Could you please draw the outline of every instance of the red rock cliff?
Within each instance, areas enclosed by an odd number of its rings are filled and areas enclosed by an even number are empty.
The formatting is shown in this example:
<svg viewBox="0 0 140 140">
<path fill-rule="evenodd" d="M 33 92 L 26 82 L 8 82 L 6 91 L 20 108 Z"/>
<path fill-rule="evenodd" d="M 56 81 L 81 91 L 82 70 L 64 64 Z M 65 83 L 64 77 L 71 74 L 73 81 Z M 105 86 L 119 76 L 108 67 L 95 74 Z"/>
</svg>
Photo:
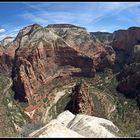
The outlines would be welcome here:
<svg viewBox="0 0 140 140">
<path fill-rule="evenodd" d="M 63 73 L 68 73 L 65 75 L 73 76 L 83 76 L 92 77 L 95 75 L 96 69 L 99 65 L 104 59 L 109 62 L 110 65 L 114 63 L 114 55 L 106 50 L 102 44 L 93 40 L 89 33 L 82 28 L 70 27 L 68 29 L 66 28 L 63 30 L 67 30 L 64 38 L 60 34 L 61 31 L 56 28 L 44 28 L 39 25 L 35 24 L 24 28 L 20 31 L 15 40 L 15 43 L 18 48 L 16 51 L 15 56 L 13 68 L 13 75 L 14 89 L 16 98 L 22 101 L 28 101 L 29 105 L 34 101 L 34 95 L 38 94 L 37 92 L 43 85 L 47 86 L 50 81 L 60 76 L 64 75 Z M 47 94 L 47 87 L 45 93 L 40 94 Z M 105 65 L 101 67 L 107 67 Z M 55 32 L 58 30 L 59 33 Z"/>
<path fill-rule="evenodd" d="M 70 110 L 72 113 L 76 114 L 81 113 L 89 115 L 93 115 L 93 110 L 94 112 L 93 108 L 93 106 L 94 108 L 92 99 L 89 94 L 89 89 L 87 88 L 89 88 L 87 84 L 83 79 L 82 81 L 73 88 L 70 102 L 68 104 L 66 107 L 66 110 Z"/>
</svg>

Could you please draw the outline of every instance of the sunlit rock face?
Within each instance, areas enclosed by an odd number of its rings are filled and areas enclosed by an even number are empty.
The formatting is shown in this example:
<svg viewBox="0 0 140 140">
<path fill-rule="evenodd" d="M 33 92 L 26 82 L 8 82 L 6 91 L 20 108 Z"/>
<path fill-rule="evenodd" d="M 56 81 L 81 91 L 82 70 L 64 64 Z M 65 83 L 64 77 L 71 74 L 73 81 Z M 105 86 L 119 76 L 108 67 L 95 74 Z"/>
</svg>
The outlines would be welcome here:
<svg viewBox="0 0 140 140">
<path fill-rule="evenodd" d="M 19 100 L 23 101 L 27 101 L 30 105 L 33 101 L 34 96 L 39 88 L 43 85 L 41 84 L 47 85 L 47 83 L 58 77 L 64 77 L 64 75 L 75 76 L 79 76 L 94 77 L 96 71 L 100 66 L 102 62 L 109 62 L 107 63 L 103 63 L 102 68 L 107 67 L 113 65 L 114 61 L 114 56 L 113 52 L 106 50 L 102 44 L 95 39 L 87 32 L 85 28 L 78 27 L 73 25 L 49 25 L 46 29 L 39 25 L 35 24 L 24 28 L 20 30 L 17 36 L 14 41 L 14 43 L 18 48 L 15 54 L 14 62 L 12 74 L 14 84 L 13 88 L 16 96 Z M 65 37 L 60 32 L 66 32 Z M 112 48 L 108 49 L 109 50 Z"/>
<path fill-rule="evenodd" d="M 111 46 L 110 45 L 103 43 L 100 41 L 99 41 L 97 37 L 86 30 L 86 28 L 82 27 L 74 26 L 76 25 L 66 24 L 50 24 L 52 25 L 48 25 L 46 28 L 50 29 L 50 30 L 58 35 L 66 41 L 71 47 L 76 49 L 77 50 L 78 50 L 84 54 L 89 56 L 93 58 L 94 60 L 94 64 L 96 68 L 96 70 L 102 70 L 107 67 L 111 67 L 110 68 L 114 65 L 115 59 L 115 53 Z"/>
<path fill-rule="evenodd" d="M 8 37 L 4 38 L 1 42 L 0 40 L 0 72 L 3 73 L 11 73 L 14 60 L 15 52 L 15 51 L 17 48 L 17 47 L 14 43 L 14 38 L 10 37 Z"/>
<path fill-rule="evenodd" d="M 14 40 L 14 37 L 8 37 L 4 38 L 4 39 L 0 41 L 0 45 L 4 47 L 8 47 L 10 43 Z"/>
<path fill-rule="evenodd" d="M 117 134 L 118 133 L 119 129 L 110 121 L 102 118 L 80 114 L 75 115 L 68 111 L 65 111 L 58 115 L 58 117 L 50 122 L 40 129 L 33 132 L 34 133 L 29 134 L 29 137 L 34 137 L 55 138 L 53 137 L 62 138 L 66 138 L 64 137 L 71 138 L 109 138 L 113 138 L 118 137 Z M 115 132 L 116 134 L 114 134 Z"/>
</svg>

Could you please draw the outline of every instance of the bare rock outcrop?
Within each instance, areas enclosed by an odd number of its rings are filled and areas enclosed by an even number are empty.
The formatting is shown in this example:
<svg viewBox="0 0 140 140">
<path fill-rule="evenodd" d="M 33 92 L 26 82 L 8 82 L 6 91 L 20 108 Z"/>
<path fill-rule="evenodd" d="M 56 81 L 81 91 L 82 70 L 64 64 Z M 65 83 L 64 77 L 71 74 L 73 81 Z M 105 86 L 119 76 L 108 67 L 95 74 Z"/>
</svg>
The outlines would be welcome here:
<svg viewBox="0 0 140 140">
<path fill-rule="evenodd" d="M 108 45 L 111 45 L 113 38 L 113 33 L 105 32 L 90 32 L 91 35 L 94 36 L 101 42 Z"/>
<path fill-rule="evenodd" d="M 14 37 L 8 37 L 4 38 L 4 39 L 0 41 L 0 45 L 4 47 L 8 47 L 10 43 L 14 40 Z"/>
<path fill-rule="evenodd" d="M 17 48 L 17 47 L 13 45 L 13 42 L 10 42 L 10 44 L 7 44 L 7 46 L 8 47 L 0 46 L 0 72 L 3 73 L 9 73 L 10 74 L 11 73 L 14 61 L 15 51 Z"/>
<path fill-rule="evenodd" d="M 132 58 L 131 56 L 133 52 L 134 48 L 134 46 L 139 44 L 140 42 L 140 28 L 138 27 L 131 27 L 126 30 L 119 30 L 114 32 L 113 35 L 112 47 L 113 47 L 116 53 L 116 63 L 117 67 L 114 68 L 116 68 L 118 67 L 119 72 L 121 70 L 122 70 L 124 65 L 126 64 L 130 64 L 132 62 Z"/>
<path fill-rule="evenodd" d="M 138 99 L 138 103 L 140 103 L 140 87 L 139 89 L 140 85 L 140 63 L 135 63 L 131 64 L 129 66 L 125 66 L 123 70 L 121 72 L 117 77 L 117 78 L 119 82 L 118 87 L 117 85 L 117 90 L 125 95 L 130 98 L 134 98 Z"/>
<path fill-rule="evenodd" d="M 93 110 L 94 104 L 93 106 L 93 101 L 89 94 L 89 88 L 87 83 L 83 80 L 73 88 L 70 102 L 67 104 L 66 109 L 66 110 L 70 110 L 73 114 L 76 114 L 81 113 L 89 115 L 93 115 L 94 108 Z"/>
<path fill-rule="evenodd" d="M 133 49 L 130 56 L 130 63 L 129 61 L 130 64 L 135 63 L 140 63 L 140 45 L 135 45 L 134 44 Z"/>
<path fill-rule="evenodd" d="M 129 64 L 132 63 L 134 57 L 132 57 L 134 48 L 135 45 L 139 45 L 140 43 L 140 28 L 138 27 L 131 27 L 125 30 L 119 30 L 112 32 L 114 33 L 100 32 L 91 32 L 91 35 L 95 36 L 98 40 L 104 44 L 111 46 L 113 49 L 115 53 L 115 64 L 113 68 L 115 72 L 121 71 L 123 68 L 125 64 Z"/>
<path fill-rule="evenodd" d="M 114 42 L 114 48 L 118 48 L 122 50 L 127 57 L 124 57 L 125 63 L 123 63 L 123 66 L 121 70 L 119 76 L 118 74 L 117 78 L 119 82 L 118 87 L 117 85 L 117 90 L 125 95 L 130 98 L 136 98 L 139 104 L 140 102 L 140 88 L 139 90 L 140 82 L 139 78 L 140 79 L 139 75 L 140 71 L 140 44 L 139 46 L 140 40 L 140 28 L 136 27 L 132 27 L 127 30 L 123 30 L 116 32 L 116 38 Z"/>
<path fill-rule="evenodd" d="M 30 39 L 26 41 L 22 38 L 25 38 L 26 35 L 20 38 L 20 36 L 19 34 L 17 38 L 19 41 L 20 39 L 19 44 L 24 41 L 24 45 L 20 45 L 16 52 L 15 58 L 15 62 L 13 68 L 13 75 L 14 89 L 16 93 L 18 99 L 18 97 L 20 97 L 20 101 L 25 100 L 26 97 L 29 103 L 29 104 L 33 102 L 33 96 L 40 85 L 42 85 L 46 83 L 48 78 L 53 75 L 54 75 L 54 72 L 56 69 L 54 53 L 53 43 L 53 38 L 56 39 L 56 37 L 42 28 L 36 29 L 31 32 L 29 32 L 33 29 L 29 27 L 29 31 L 28 28 L 27 26 L 27 30 L 25 27 L 23 31 L 27 32 L 27 38 L 31 38 Z M 23 32 L 21 30 L 20 34 Z M 34 34 L 31 33 L 35 32 L 34 33 Z M 50 38 L 50 43 L 49 41 Z M 20 95 L 21 93 L 21 97 Z"/>
<path fill-rule="evenodd" d="M 14 85 L 13 88 L 15 92 L 15 97 L 22 101 L 28 101 L 30 105 L 35 98 L 34 96 L 38 91 L 42 85 L 46 85 L 53 80 L 58 77 L 64 77 L 65 75 L 70 76 L 82 76 L 91 77 L 95 76 L 96 69 L 99 69 L 100 63 L 104 62 L 108 62 L 109 66 L 113 65 L 115 58 L 114 54 L 111 50 L 111 48 L 107 49 L 111 51 L 107 51 L 101 43 L 93 39 L 89 33 L 84 28 L 71 25 L 64 24 L 60 25 L 49 25 L 46 29 L 39 25 L 35 24 L 24 28 L 21 30 L 19 32 L 13 43 L 17 47 L 15 55 L 12 73 L 13 81 Z M 108 65 L 102 65 L 102 68 L 106 67 Z M 43 92 L 46 92 L 43 94 L 47 94 L 47 90 Z"/>
<path fill-rule="evenodd" d="M 27 35 L 27 40 L 25 39 L 24 41 L 25 36 L 24 35 L 22 39 L 18 34 L 15 41 L 20 43 L 18 44 L 20 44 L 17 50 L 16 50 L 14 66 L 13 67 L 13 74 L 14 90 L 17 96 L 21 101 L 24 100 L 29 101 L 29 104 L 33 102 L 33 99 L 36 92 L 42 85 L 42 84 L 46 84 L 50 81 L 61 75 L 63 75 L 63 71 L 65 71 L 65 73 L 69 73 L 69 69 L 65 66 L 70 66 L 74 68 L 72 69 L 71 70 L 70 75 L 77 76 L 81 75 L 86 76 L 94 76 L 95 74 L 95 69 L 94 62 L 93 58 L 87 55 L 83 54 L 79 51 L 67 44 L 62 38 L 55 34 L 51 31 L 39 26 L 39 28 L 34 28 L 36 29 L 32 30 L 33 27 L 28 30 L 28 27 L 23 29 L 19 34 L 25 34 L 24 31 L 28 32 Z M 77 68 L 81 69 L 77 72 Z"/>
<path fill-rule="evenodd" d="M 111 121 L 101 118 L 80 114 L 75 115 L 68 111 L 65 111 L 60 114 L 59 114 L 57 118 L 51 121 L 43 127 L 38 130 L 35 131 L 30 134 L 29 133 L 29 137 L 52 138 L 56 137 L 59 138 L 116 138 L 120 136 L 116 136 L 119 134 L 119 130 Z"/>
<path fill-rule="evenodd" d="M 131 98 L 135 98 L 139 101 L 137 102 L 140 103 L 140 79 L 139 72 L 140 74 L 140 28 L 138 27 L 131 27 L 126 30 L 118 30 L 112 33 L 113 34 L 101 32 L 90 33 L 94 36 L 100 41 L 106 44 L 107 44 L 111 45 L 115 52 L 116 56 L 115 64 L 113 69 L 114 69 L 115 72 L 120 72 L 120 73 L 117 77 L 119 83 L 117 87 L 117 90 L 122 93 Z"/>
<path fill-rule="evenodd" d="M 115 48 L 125 50 L 126 53 L 129 54 L 132 52 L 134 45 L 139 44 L 140 42 L 140 28 L 138 27 L 131 27 L 126 30 L 119 30 L 114 32 L 113 35 L 113 46 L 114 50 Z"/>
<path fill-rule="evenodd" d="M 108 45 L 102 43 L 94 36 L 89 33 L 85 28 L 81 27 L 79 27 L 69 24 L 66 26 L 65 24 L 61 26 L 57 26 L 57 24 L 52 24 L 54 25 L 48 25 L 46 28 L 50 30 L 62 38 L 63 38 L 63 40 L 73 48 L 77 50 L 83 54 L 89 56 L 93 58 L 94 60 L 95 69 L 98 70 L 102 70 L 107 67 L 111 67 L 110 68 L 114 65 L 115 59 L 115 53 L 113 49 Z M 99 65 L 102 63 L 104 63 L 104 65 Z M 109 49 L 110 51 L 107 50 Z"/>
</svg>

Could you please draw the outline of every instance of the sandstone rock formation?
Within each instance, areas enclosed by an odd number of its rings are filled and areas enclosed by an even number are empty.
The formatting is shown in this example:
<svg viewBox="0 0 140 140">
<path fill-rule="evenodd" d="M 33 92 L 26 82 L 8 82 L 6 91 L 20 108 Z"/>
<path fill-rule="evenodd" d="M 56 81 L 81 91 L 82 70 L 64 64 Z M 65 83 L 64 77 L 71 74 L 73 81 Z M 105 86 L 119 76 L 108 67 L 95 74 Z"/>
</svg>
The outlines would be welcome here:
<svg viewBox="0 0 140 140">
<path fill-rule="evenodd" d="M 90 34 L 85 28 L 71 25 L 69 23 L 68 25 L 64 24 L 59 24 L 61 25 L 55 24 L 51 24 L 53 25 L 48 25 L 46 28 L 50 30 L 61 37 L 62 38 L 73 48 L 74 48 L 82 53 L 82 54 L 87 55 L 93 58 L 94 60 L 95 69 L 97 70 L 101 69 L 102 70 L 107 67 L 111 67 L 114 65 L 115 57 L 115 53 L 111 47 L 107 45 L 100 42 L 95 36 Z M 103 64 L 100 68 L 100 63 L 104 63 L 104 66 Z M 108 51 L 109 50 L 111 51 Z"/>
<path fill-rule="evenodd" d="M 113 33 L 113 37 L 112 46 L 116 52 L 116 64 L 118 68 L 119 72 L 122 68 L 123 70 L 123 65 L 125 64 L 129 64 L 131 61 L 131 57 L 133 49 L 134 46 L 140 43 L 140 28 L 138 27 L 131 27 L 126 30 L 120 30 L 116 31 Z"/>
<path fill-rule="evenodd" d="M 123 69 L 123 66 L 126 64 L 131 63 L 132 59 L 132 57 L 131 56 L 134 49 L 134 46 L 139 44 L 140 42 L 140 28 L 138 27 L 131 27 L 126 30 L 119 30 L 112 32 L 114 33 L 100 32 L 91 32 L 92 35 L 96 36 L 97 39 L 101 42 L 110 46 L 112 46 L 114 50 L 116 55 L 115 60 L 114 71 L 117 72 Z"/>
<path fill-rule="evenodd" d="M 102 44 L 93 40 L 90 34 L 83 28 L 72 25 L 49 25 L 46 29 L 39 25 L 35 24 L 30 26 L 29 26 L 22 29 L 17 36 L 14 41 L 14 43 L 18 48 L 15 53 L 14 63 L 13 68 L 12 75 L 14 84 L 13 88 L 15 92 L 15 96 L 21 101 L 27 101 L 30 105 L 33 101 L 34 95 L 38 93 L 36 92 L 41 88 L 42 84 L 46 85 L 54 79 L 58 77 L 64 77 L 64 75 L 75 76 L 81 76 L 92 77 L 95 75 L 96 69 L 101 65 L 99 64 L 105 61 L 109 63 L 109 66 L 113 65 L 115 59 L 114 52 L 109 48 L 110 51 L 107 51 Z M 101 67 L 105 67 L 108 65 L 104 65 Z M 47 89 L 46 92 L 45 94 L 47 94 Z"/>
<path fill-rule="evenodd" d="M 138 98 L 139 104 L 140 102 L 140 63 L 134 63 L 130 65 L 125 67 L 122 71 L 118 76 L 119 83 L 117 87 L 117 90 L 122 93 L 124 94 L 128 97 L 133 98 Z"/>
<path fill-rule="evenodd" d="M 52 75 L 53 75 L 55 70 L 56 70 L 54 61 L 54 57 L 52 45 L 48 42 L 50 39 L 50 43 L 52 41 L 51 38 L 57 39 L 56 38 L 56 36 L 52 36 L 52 34 L 48 32 L 44 29 L 38 25 L 34 25 L 23 29 L 19 33 L 16 38 L 16 42 L 18 42 L 19 46 L 16 52 L 15 57 L 15 62 L 13 68 L 13 75 L 14 89 L 16 93 L 17 96 L 21 101 L 26 100 L 25 97 L 26 95 L 28 102 L 29 100 L 29 104 L 33 101 L 32 99 L 35 91 L 38 87 L 46 82 L 48 77 Z M 45 41 L 46 37 L 48 39 Z"/>
<path fill-rule="evenodd" d="M 114 32 L 113 35 L 113 48 L 115 48 L 125 50 L 125 52 L 129 55 L 133 49 L 133 46 L 140 43 L 140 35 L 139 37 L 140 33 L 140 28 L 138 27 L 131 27 L 126 30 L 119 30 Z"/>
<path fill-rule="evenodd" d="M 6 48 L 2 46 L 0 46 L 0 72 L 3 73 L 11 73 L 14 60 L 15 52 L 16 48 L 13 44 L 12 46 L 8 45 L 10 46 Z"/>
<path fill-rule="evenodd" d="M 41 129 L 37 130 L 30 134 L 29 133 L 29 137 L 43 137 L 50 138 L 54 137 L 59 138 L 81 138 L 85 137 L 88 138 L 113 138 L 118 137 L 117 134 L 119 130 L 111 121 L 105 119 L 92 116 L 84 115 L 81 114 L 75 115 L 68 111 L 64 111 L 66 112 L 61 113 L 57 118 L 51 121 L 43 127 Z"/>
<path fill-rule="evenodd" d="M 72 92 L 71 99 L 66 108 L 66 110 L 70 110 L 70 112 L 72 112 L 74 114 L 78 114 L 80 113 L 89 115 L 93 115 L 93 111 L 94 111 L 93 107 L 93 103 L 92 99 L 89 94 L 89 89 L 87 88 L 89 88 L 87 84 L 83 79 L 82 81 L 73 88 Z"/>
<path fill-rule="evenodd" d="M 9 45 L 14 39 L 13 37 L 8 37 L 4 38 L 4 39 L 0 41 L 0 45 L 4 47 L 8 47 Z"/>
<path fill-rule="evenodd" d="M 15 56 L 15 62 L 13 67 L 13 71 L 14 89 L 17 94 L 22 94 L 21 96 L 21 100 L 24 100 L 25 94 L 29 101 L 31 101 L 32 100 L 34 93 L 42 84 L 46 84 L 49 80 L 50 78 L 53 79 L 61 75 L 61 67 L 69 65 L 76 68 L 80 68 L 81 70 L 80 72 L 86 75 L 87 76 L 94 76 L 95 72 L 92 58 L 89 57 L 81 54 L 74 49 L 72 48 L 63 41 L 60 37 L 56 35 L 52 32 L 46 29 L 40 27 L 32 31 L 28 31 L 27 35 L 28 37 L 24 36 L 21 38 L 17 36 L 17 40 L 22 40 L 18 42 L 21 44 L 17 50 Z M 22 34 L 26 34 L 23 32 L 27 32 L 28 28 L 27 26 L 27 29 L 24 29 Z M 26 38 L 30 38 L 29 40 L 27 39 L 26 41 Z M 74 70 L 71 72 L 75 72 L 75 68 Z M 67 69 L 64 71 L 67 72 Z M 23 41 L 24 39 L 25 37 L 25 41 Z M 20 33 L 21 34 L 22 30 Z M 30 34 L 28 33 L 31 32 Z"/>
<path fill-rule="evenodd" d="M 80 27 L 70 24 L 53 24 L 49 25 L 45 28 L 37 24 L 34 24 L 21 29 L 15 39 L 8 37 L 0 41 L 0 72 L 8 74 L 12 72 L 13 84 L 13 88 L 15 92 L 15 98 L 21 101 L 28 102 L 27 112 L 34 111 L 34 108 L 39 108 L 38 104 L 34 105 L 38 100 L 42 101 L 50 92 L 55 86 L 54 82 L 59 82 L 59 78 L 62 80 L 72 76 L 94 77 L 97 71 L 102 71 L 106 68 L 113 68 L 120 73 L 117 78 L 119 82 L 117 89 L 120 92 L 131 98 L 136 98 L 140 105 L 140 28 L 136 27 L 131 27 L 126 30 L 118 30 L 113 33 L 101 32 L 88 32 L 84 27 Z M 62 136 L 65 128 L 67 135 L 64 136 L 68 137 L 72 135 L 75 137 L 115 137 L 106 128 L 99 123 L 98 124 L 99 118 L 84 117 L 84 115 L 75 115 L 68 113 L 67 117 L 62 121 L 61 119 L 65 116 L 58 117 L 60 121 L 56 120 L 47 125 L 46 131 L 40 134 L 35 134 L 35 136 L 46 137 Z M 72 100 L 68 105 L 66 109 L 69 109 L 72 113 L 76 114 L 80 113 L 90 115 L 94 115 L 94 107 L 88 92 L 88 85 L 83 81 L 73 88 Z M 55 132 L 58 128 L 58 133 L 53 134 L 49 131 Z M 68 120 L 71 116 L 74 120 Z M 87 123 L 93 122 L 92 126 Z M 85 131 L 89 126 L 89 131 Z M 83 131 L 81 128 L 83 125 Z"/>
<path fill-rule="evenodd" d="M 137 98 L 140 103 L 140 92 L 139 88 L 140 84 L 139 76 L 140 68 L 140 44 L 140 28 L 138 27 L 131 27 L 126 30 L 118 30 L 112 33 L 96 32 L 90 33 L 93 35 L 100 41 L 104 43 L 112 46 L 115 51 L 116 55 L 116 58 L 114 68 L 113 68 L 115 72 L 120 72 L 120 73 L 117 77 L 117 78 L 119 81 L 117 88 L 118 91 L 124 94 L 128 97 L 133 98 Z"/>
<path fill-rule="evenodd" d="M 92 77 L 96 74 L 96 70 L 100 71 L 107 67 L 112 68 L 115 61 L 115 69 L 122 70 L 125 64 L 127 64 L 135 62 L 139 63 L 139 40 L 140 28 L 136 27 L 132 27 L 127 30 L 119 30 L 114 32 L 113 34 L 109 33 L 102 33 L 100 32 L 90 33 L 84 28 L 69 24 L 53 24 L 49 25 L 45 28 L 37 24 L 33 24 L 20 30 L 18 34 L 14 40 L 11 38 L 7 38 L 0 42 L 5 46 L 0 46 L 0 72 L 10 72 L 12 69 L 12 75 L 14 84 L 13 88 L 15 92 L 15 97 L 21 101 L 28 101 L 30 105 L 35 98 L 34 95 L 37 95 L 42 85 L 48 85 L 48 83 L 54 80 L 58 77 L 73 76 L 81 76 Z M 45 94 L 47 94 L 47 86 L 46 89 Z M 114 49 L 113 51 L 112 46 Z"/>
<path fill-rule="evenodd" d="M 68 27 L 70 28 L 64 28 L 63 26 L 58 28 L 54 26 L 56 26 L 55 24 L 51 26 L 51 28 L 48 26 L 47 28 L 51 29 L 51 31 L 55 32 L 57 34 L 65 40 L 71 47 L 75 48 L 85 54 L 96 58 L 101 56 L 103 57 L 107 56 L 105 54 L 109 52 L 105 51 L 104 44 L 101 44 L 100 41 L 97 40 L 96 37 L 91 35 L 86 29 L 82 27 L 72 28 Z"/>
<path fill-rule="evenodd" d="M 49 28 L 67 28 L 80 29 L 86 30 L 86 28 L 77 26 L 76 25 L 68 24 L 50 24 L 46 27 Z"/>
<path fill-rule="evenodd" d="M 122 59 L 123 63 L 122 64 L 123 66 L 120 73 L 117 78 L 119 81 L 119 85 L 118 83 L 117 89 L 118 91 L 124 94 L 128 97 L 133 98 L 138 98 L 138 102 L 140 102 L 139 94 L 140 94 L 139 86 L 140 84 L 139 76 L 140 68 L 140 53 L 139 49 L 140 37 L 140 28 L 136 27 L 132 27 L 127 30 L 122 30 L 115 32 L 114 40 L 113 42 L 113 46 L 114 48 L 118 48 L 121 50 L 123 50 L 122 57 L 123 55 L 123 60 L 121 56 L 120 59 Z"/>
<path fill-rule="evenodd" d="M 113 38 L 113 34 L 108 32 L 90 32 L 91 35 L 96 37 L 99 41 L 105 44 L 106 44 L 110 45 L 112 42 Z"/>
</svg>

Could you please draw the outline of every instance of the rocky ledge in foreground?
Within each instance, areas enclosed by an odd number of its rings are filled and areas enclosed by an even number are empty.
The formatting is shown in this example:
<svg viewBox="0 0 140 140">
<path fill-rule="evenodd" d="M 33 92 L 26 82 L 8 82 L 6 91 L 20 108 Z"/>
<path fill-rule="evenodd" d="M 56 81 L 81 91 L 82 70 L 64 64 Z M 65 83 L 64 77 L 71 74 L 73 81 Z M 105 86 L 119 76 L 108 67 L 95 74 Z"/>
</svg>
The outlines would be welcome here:
<svg viewBox="0 0 140 140">
<path fill-rule="evenodd" d="M 29 137 L 39 137 L 50 138 L 54 137 L 61 138 L 85 138 L 113 138 L 118 137 L 117 135 L 119 131 L 119 129 L 110 121 L 105 119 L 92 116 L 85 115 L 79 114 L 75 115 L 68 111 L 66 111 L 58 115 L 58 117 L 50 122 L 40 129 L 35 131 L 30 134 L 29 133 Z"/>
</svg>

